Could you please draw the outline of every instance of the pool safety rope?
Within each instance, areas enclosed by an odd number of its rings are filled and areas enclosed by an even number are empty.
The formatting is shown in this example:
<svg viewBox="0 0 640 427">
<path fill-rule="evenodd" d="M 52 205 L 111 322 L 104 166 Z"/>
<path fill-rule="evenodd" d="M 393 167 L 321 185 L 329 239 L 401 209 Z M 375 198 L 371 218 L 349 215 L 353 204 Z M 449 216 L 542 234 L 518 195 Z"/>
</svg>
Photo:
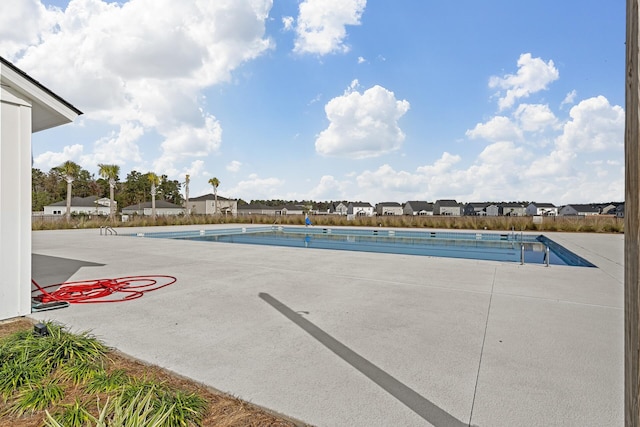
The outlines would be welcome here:
<svg viewBox="0 0 640 427">
<path fill-rule="evenodd" d="M 106 303 L 127 301 L 142 297 L 145 293 L 165 287 L 175 283 L 177 279 L 173 276 L 159 275 L 151 275 L 147 276 L 131 276 L 112 279 L 105 279 L 65 282 L 45 286 L 41 286 L 32 278 L 32 282 L 36 289 L 32 291 L 32 299 L 41 304 L 57 302 L 65 302 L 73 304 L 88 303 Z M 47 289 L 58 288 L 51 291 Z"/>
</svg>

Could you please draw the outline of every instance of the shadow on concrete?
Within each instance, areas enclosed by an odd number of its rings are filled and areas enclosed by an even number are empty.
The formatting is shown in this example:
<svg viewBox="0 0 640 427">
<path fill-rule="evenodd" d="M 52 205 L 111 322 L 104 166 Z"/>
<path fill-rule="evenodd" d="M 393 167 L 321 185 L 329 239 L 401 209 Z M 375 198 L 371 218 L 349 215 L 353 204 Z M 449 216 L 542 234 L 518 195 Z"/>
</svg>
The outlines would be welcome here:
<svg viewBox="0 0 640 427">
<path fill-rule="evenodd" d="M 82 267 L 91 267 L 104 266 L 104 264 L 89 262 L 80 260 L 35 254 L 32 254 L 32 279 L 36 281 L 40 286 L 45 286 L 62 283 L 68 280 Z"/>
<path fill-rule="evenodd" d="M 334 353 L 360 372 L 418 415 L 428 422 L 437 427 L 466 427 L 470 425 L 457 419 L 398 380 L 350 349 L 315 325 L 267 293 L 259 293 L 259 297 L 270 305 Z"/>
</svg>

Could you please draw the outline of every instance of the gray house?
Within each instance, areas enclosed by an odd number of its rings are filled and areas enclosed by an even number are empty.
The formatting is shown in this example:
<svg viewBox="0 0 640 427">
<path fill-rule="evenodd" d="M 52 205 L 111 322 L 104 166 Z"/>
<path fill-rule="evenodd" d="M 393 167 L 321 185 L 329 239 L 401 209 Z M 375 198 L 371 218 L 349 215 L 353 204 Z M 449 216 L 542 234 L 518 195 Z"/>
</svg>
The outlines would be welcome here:
<svg viewBox="0 0 640 427">
<path fill-rule="evenodd" d="M 403 210 L 403 215 L 422 216 L 429 216 L 433 215 L 434 204 L 426 201 L 409 201 L 404 204 Z"/>
<path fill-rule="evenodd" d="M 330 207 L 328 212 L 329 214 L 342 215 L 347 215 L 348 208 L 347 204 L 346 204 L 342 202 L 337 202 L 339 203 L 332 203 Z"/>
<path fill-rule="evenodd" d="M 210 215 L 215 213 L 237 215 L 238 209 L 237 200 L 229 199 L 221 196 L 217 196 L 217 206 L 216 203 L 216 198 L 214 194 L 210 193 L 205 195 L 189 199 L 189 208 L 191 214 L 200 215 Z"/>
<path fill-rule="evenodd" d="M 462 207 L 457 201 L 449 199 L 443 199 L 435 201 L 433 215 L 452 216 L 461 216 L 463 211 Z"/>
<path fill-rule="evenodd" d="M 485 208 L 486 216 L 492 216 L 492 217 L 501 215 L 501 209 L 499 205 L 495 204 L 490 204 Z"/>
<path fill-rule="evenodd" d="M 464 207 L 464 216 L 486 216 L 487 214 L 486 209 L 489 205 L 489 203 L 467 203 Z"/>
<path fill-rule="evenodd" d="M 600 211 L 598 207 L 594 205 L 584 204 L 572 204 L 564 206 L 560 209 L 558 215 L 563 216 L 590 216 L 599 215 Z"/>
<path fill-rule="evenodd" d="M 382 202 L 377 204 L 375 208 L 376 212 L 376 215 L 380 216 L 395 215 L 403 215 L 403 209 L 401 204 L 396 202 Z"/>
</svg>

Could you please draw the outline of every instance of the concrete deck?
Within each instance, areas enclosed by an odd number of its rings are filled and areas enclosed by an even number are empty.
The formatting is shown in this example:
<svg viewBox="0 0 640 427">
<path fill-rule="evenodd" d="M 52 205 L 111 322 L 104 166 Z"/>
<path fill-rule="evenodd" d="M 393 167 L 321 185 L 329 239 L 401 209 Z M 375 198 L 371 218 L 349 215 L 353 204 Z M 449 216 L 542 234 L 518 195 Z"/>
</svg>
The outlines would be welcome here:
<svg viewBox="0 0 640 427">
<path fill-rule="evenodd" d="M 73 330 L 90 330 L 105 342 L 134 357 L 168 369 L 267 408 L 317 426 L 610 426 L 623 424 L 624 374 L 623 235 L 544 233 L 598 266 L 593 268 L 532 265 L 426 257 L 108 236 L 100 236 L 97 230 L 33 231 L 34 279 L 41 284 L 57 283 L 66 278 L 77 280 L 160 274 L 176 276 L 178 282 L 132 301 L 110 304 L 78 304 L 65 309 L 31 314 L 33 318 L 61 321 Z M 217 228 L 213 226 L 181 227 L 181 229 Z"/>
</svg>

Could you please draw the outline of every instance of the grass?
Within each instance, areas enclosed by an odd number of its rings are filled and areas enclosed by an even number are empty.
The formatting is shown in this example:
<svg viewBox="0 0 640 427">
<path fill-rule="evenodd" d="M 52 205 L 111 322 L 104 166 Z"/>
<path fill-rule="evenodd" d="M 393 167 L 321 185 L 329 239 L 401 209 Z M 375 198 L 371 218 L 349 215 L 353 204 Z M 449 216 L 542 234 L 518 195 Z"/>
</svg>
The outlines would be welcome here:
<svg viewBox="0 0 640 427">
<path fill-rule="evenodd" d="M 163 426 L 223 426 L 296 426 L 294 422 L 275 415 L 234 397 L 213 391 L 195 382 L 131 359 L 107 347 L 88 332 L 72 333 L 60 324 L 46 323 L 49 336 L 37 337 L 33 334 L 33 323 L 27 319 L 15 319 L 0 323 L 0 426 L 31 427 L 47 425 L 52 427 Z"/>
<path fill-rule="evenodd" d="M 314 226 L 357 226 L 404 228 L 429 228 L 466 230 L 529 231 L 591 232 L 600 233 L 624 233 L 624 219 L 611 216 L 571 217 L 545 217 L 541 223 L 534 223 L 533 217 L 492 217 L 470 216 L 455 217 L 441 216 L 400 216 L 358 217 L 348 221 L 346 216 L 330 215 L 311 215 Z M 98 228 L 109 224 L 115 227 L 130 227 L 208 224 L 257 224 L 304 225 L 304 215 L 274 216 L 262 215 L 236 216 L 193 215 L 189 217 L 181 216 L 162 216 L 154 220 L 149 217 L 132 217 L 126 222 L 109 223 L 108 219 L 92 217 L 91 219 L 83 216 L 75 217 L 69 222 L 62 219 L 52 220 L 32 219 L 32 230 L 68 229 L 75 228 Z"/>
</svg>

